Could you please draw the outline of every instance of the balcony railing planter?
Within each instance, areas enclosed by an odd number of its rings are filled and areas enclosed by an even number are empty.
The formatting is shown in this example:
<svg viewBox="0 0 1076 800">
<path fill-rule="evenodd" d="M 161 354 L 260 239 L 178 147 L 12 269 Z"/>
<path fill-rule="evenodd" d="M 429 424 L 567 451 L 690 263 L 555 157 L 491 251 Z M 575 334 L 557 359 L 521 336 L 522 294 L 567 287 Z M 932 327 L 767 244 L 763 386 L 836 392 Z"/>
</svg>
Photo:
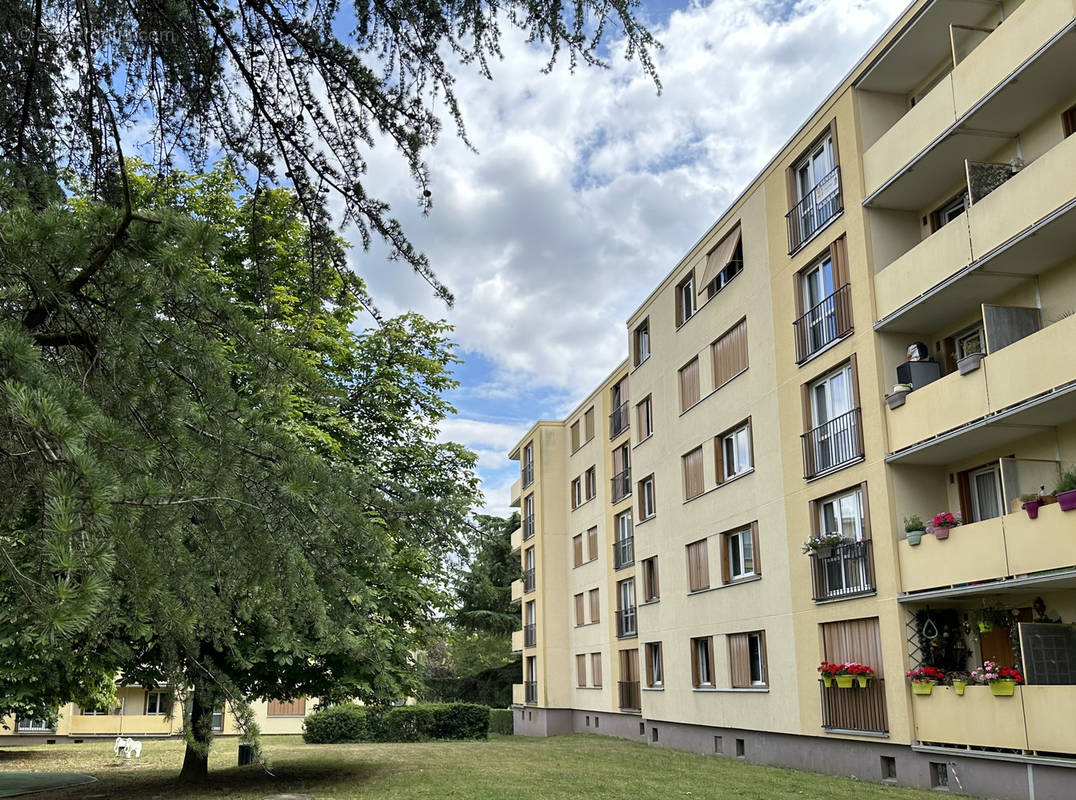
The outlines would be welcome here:
<svg viewBox="0 0 1076 800">
<path fill-rule="evenodd" d="M 896 384 L 893 388 L 891 394 L 885 396 L 886 403 L 891 411 L 904 405 L 906 401 L 907 396 L 913 389 L 912 384 Z"/>
<path fill-rule="evenodd" d="M 960 510 L 954 513 L 946 511 L 938 514 L 933 517 L 930 525 L 927 526 L 926 532 L 931 533 L 939 540 L 944 540 L 948 538 L 952 528 L 956 527 L 962 524 L 962 519 Z"/>
<path fill-rule="evenodd" d="M 925 526 L 920 517 L 914 515 L 904 519 L 905 530 L 908 543 L 911 546 L 916 546 L 920 544 L 922 537 L 925 533 Z"/>
<path fill-rule="evenodd" d="M 820 532 L 812 535 L 803 544 L 801 548 L 802 552 L 814 558 L 824 559 L 832 557 L 836 548 L 848 543 L 848 539 L 841 534 Z"/>
<path fill-rule="evenodd" d="M 1071 469 L 1063 473 L 1057 486 L 1054 493 L 1058 503 L 1063 511 L 1067 511 L 1076 510 L 1076 469 Z"/>
<path fill-rule="evenodd" d="M 971 353 L 957 360 L 958 371 L 960 375 L 966 375 L 979 369 L 983 358 L 985 354 L 981 353 Z"/>
<path fill-rule="evenodd" d="M 971 671 L 970 676 L 976 683 L 989 684 L 993 696 L 1002 697 L 1014 697 L 1016 685 L 1024 683 L 1024 678 L 1021 672 L 1014 667 L 999 666 L 993 661 L 984 661 L 982 666 Z"/>
<path fill-rule="evenodd" d="M 913 694 L 920 695 L 930 695 L 935 685 L 945 679 L 945 675 L 941 670 L 929 665 L 924 665 L 919 667 L 914 668 L 906 673 L 906 677 L 910 679 Z"/>
</svg>

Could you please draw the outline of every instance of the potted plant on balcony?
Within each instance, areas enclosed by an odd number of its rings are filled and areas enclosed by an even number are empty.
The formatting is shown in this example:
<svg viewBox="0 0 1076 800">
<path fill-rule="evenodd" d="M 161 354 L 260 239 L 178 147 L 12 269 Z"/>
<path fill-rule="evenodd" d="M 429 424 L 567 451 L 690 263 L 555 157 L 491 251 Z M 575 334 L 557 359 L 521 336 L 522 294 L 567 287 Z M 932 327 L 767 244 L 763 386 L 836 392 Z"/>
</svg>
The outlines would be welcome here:
<svg viewBox="0 0 1076 800">
<path fill-rule="evenodd" d="M 975 616 L 976 622 L 979 632 L 983 634 L 992 632 L 997 621 L 1001 618 L 1001 614 L 997 609 L 990 607 L 983 607 L 976 612 Z"/>
<path fill-rule="evenodd" d="M 910 546 L 916 546 L 921 543 L 921 539 L 925 532 L 925 526 L 918 514 L 904 519 L 904 523 L 907 541 Z"/>
<path fill-rule="evenodd" d="M 954 671 L 947 674 L 946 678 L 946 682 L 953 687 L 955 694 L 959 696 L 963 696 L 968 683 L 972 682 L 970 673 L 963 671 Z"/>
<path fill-rule="evenodd" d="M 958 370 L 960 375 L 965 375 L 979 369 L 982 360 L 984 356 L 982 341 L 982 334 L 980 332 L 974 336 L 969 336 L 961 342 L 961 356 L 957 361 Z"/>
<path fill-rule="evenodd" d="M 972 670 L 971 677 L 978 683 L 989 684 L 993 696 L 1014 696 L 1015 685 L 1024 683 L 1023 675 L 1014 667 L 1000 666 L 992 661 L 985 661 L 982 666 Z"/>
<path fill-rule="evenodd" d="M 906 677 L 910 679 L 912 688 L 914 694 L 923 695 L 928 695 L 932 693 L 933 686 L 945 679 L 945 674 L 940 670 L 932 666 L 926 665 L 914 668 L 906 673 Z"/>
<path fill-rule="evenodd" d="M 862 688 L 867 688 L 870 679 L 874 677 L 874 672 L 872 668 L 867 665 L 851 662 L 844 665 L 847 672 L 853 679 L 856 685 Z"/>
<path fill-rule="evenodd" d="M 823 660 L 820 664 L 818 668 L 824 686 L 828 688 L 832 686 L 833 680 L 840 670 L 842 665 L 837 664 Z"/>
<path fill-rule="evenodd" d="M 913 390 L 912 384 L 906 383 L 899 383 L 894 385 L 891 393 L 886 395 L 885 399 L 890 410 L 895 409 L 905 404 L 907 394 Z"/>
<path fill-rule="evenodd" d="M 1020 494 L 1021 508 L 1027 512 L 1029 519 L 1037 519 L 1039 509 L 1042 504 L 1041 495 L 1037 492 Z"/>
<path fill-rule="evenodd" d="M 952 513 L 947 511 L 935 515 L 932 519 L 931 524 L 927 527 L 926 532 L 931 533 L 939 540 L 947 539 L 952 528 L 958 526 L 962 523 L 961 512 Z"/>
<path fill-rule="evenodd" d="M 1063 473 L 1056 488 L 1054 493 L 1058 503 L 1063 511 L 1076 510 L 1076 466 Z"/>
<path fill-rule="evenodd" d="M 814 534 L 805 541 L 801 549 L 803 553 L 818 558 L 827 558 L 832 556 L 835 548 L 847 543 L 848 541 L 843 535 L 836 533 L 830 533 L 820 532 Z"/>
</svg>

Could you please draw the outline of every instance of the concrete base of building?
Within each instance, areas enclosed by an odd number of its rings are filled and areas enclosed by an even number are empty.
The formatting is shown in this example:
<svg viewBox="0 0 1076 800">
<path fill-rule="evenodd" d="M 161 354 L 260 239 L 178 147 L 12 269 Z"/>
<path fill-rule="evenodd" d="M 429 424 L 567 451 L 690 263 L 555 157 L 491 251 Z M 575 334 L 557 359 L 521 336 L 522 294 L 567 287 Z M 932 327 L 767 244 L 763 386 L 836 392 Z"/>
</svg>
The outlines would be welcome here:
<svg viewBox="0 0 1076 800">
<path fill-rule="evenodd" d="M 573 733 L 589 733 L 615 736 L 662 747 L 860 780 L 1007 800 L 1070 800 L 1076 780 L 1076 759 L 1045 758 L 941 747 L 918 747 L 895 743 L 881 737 L 876 740 L 825 735 L 813 736 L 705 726 L 648 719 L 636 715 L 608 712 L 516 706 L 514 712 L 516 735 L 546 736 Z"/>
</svg>

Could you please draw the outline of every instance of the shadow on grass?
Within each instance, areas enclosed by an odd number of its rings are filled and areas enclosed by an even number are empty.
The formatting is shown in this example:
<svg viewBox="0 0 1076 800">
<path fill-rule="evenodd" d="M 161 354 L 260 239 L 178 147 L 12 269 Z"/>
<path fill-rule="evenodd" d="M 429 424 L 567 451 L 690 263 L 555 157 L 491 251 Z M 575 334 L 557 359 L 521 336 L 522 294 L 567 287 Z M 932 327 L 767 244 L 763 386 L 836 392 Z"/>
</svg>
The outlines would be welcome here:
<svg viewBox="0 0 1076 800">
<path fill-rule="evenodd" d="M 24 747 L 14 747 L 8 748 L 0 747 L 0 762 L 11 761 L 49 760 L 53 754 L 45 751 L 31 750 Z"/>
</svg>

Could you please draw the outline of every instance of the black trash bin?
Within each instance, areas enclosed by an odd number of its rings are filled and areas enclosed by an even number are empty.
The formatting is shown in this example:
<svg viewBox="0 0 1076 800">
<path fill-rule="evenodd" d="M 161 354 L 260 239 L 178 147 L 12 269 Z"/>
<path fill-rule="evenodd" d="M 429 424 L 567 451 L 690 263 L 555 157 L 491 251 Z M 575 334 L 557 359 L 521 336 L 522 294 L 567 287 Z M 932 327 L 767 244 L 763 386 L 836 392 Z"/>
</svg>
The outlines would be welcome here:
<svg viewBox="0 0 1076 800">
<path fill-rule="evenodd" d="M 251 745 L 247 744 L 239 744 L 238 749 L 238 766 L 245 766 L 253 763 L 253 749 Z"/>
</svg>

